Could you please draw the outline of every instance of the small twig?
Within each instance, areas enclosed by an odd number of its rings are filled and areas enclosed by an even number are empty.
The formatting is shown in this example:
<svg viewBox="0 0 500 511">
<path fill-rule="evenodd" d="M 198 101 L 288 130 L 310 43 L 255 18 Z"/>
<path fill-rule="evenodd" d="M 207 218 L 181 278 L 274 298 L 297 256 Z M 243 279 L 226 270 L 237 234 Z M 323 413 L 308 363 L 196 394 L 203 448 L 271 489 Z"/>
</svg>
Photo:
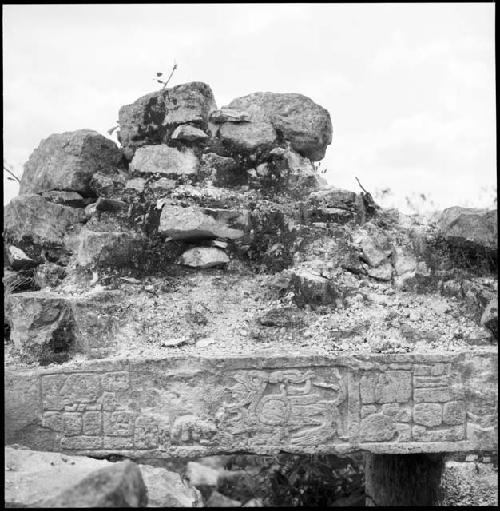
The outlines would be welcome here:
<svg viewBox="0 0 500 511">
<path fill-rule="evenodd" d="M 170 74 L 167 80 L 165 81 L 159 79 L 159 77 L 163 75 L 163 73 L 161 72 L 157 72 L 157 76 L 156 80 L 159 84 L 160 83 L 164 84 L 163 88 L 164 90 L 167 86 L 169 82 L 172 77 L 174 72 L 177 68 L 178 67 L 176 62 L 174 60 L 174 64 L 173 66 Z"/>
<path fill-rule="evenodd" d="M 354 178 L 357 180 L 358 184 L 364 193 L 369 194 L 367 195 L 371 195 L 361 184 L 358 178 L 356 177 Z"/>
<path fill-rule="evenodd" d="M 3 167 L 4 171 L 6 171 L 11 177 L 12 175 L 13 180 L 18 181 L 16 182 L 20 183 L 20 180 L 18 176 L 16 176 L 4 163 Z M 11 178 L 10 180 L 12 180 Z"/>
<path fill-rule="evenodd" d="M 176 65 L 175 61 L 171 72 L 167 80 L 164 84 L 164 89 L 166 88 L 170 80 L 171 79 L 174 72 L 177 68 L 177 63 Z"/>
<path fill-rule="evenodd" d="M 107 131 L 107 133 L 111 136 L 115 130 L 119 128 L 119 124 L 116 125 Z"/>
</svg>

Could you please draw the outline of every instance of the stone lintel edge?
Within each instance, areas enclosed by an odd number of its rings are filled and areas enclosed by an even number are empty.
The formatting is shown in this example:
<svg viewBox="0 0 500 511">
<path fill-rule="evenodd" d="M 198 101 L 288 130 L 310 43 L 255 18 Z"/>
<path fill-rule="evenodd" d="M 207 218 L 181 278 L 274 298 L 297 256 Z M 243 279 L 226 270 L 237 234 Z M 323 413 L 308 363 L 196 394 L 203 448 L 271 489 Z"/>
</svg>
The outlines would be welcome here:
<svg viewBox="0 0 500 511">
<path fill-rule="evenodd" d="M 217 371 L 227 369 L 273 369 L 277 368 L 343 366 L 353 370 L 366 370 L 375 369 L 378 365 L 423 363 L 428 364 L 448 363 L 457 364 L 465 363 L 470 360 L 487 359 L 497 365 L 498 357 L 498 349 L 488 349 L 479 351 L 432 353 L 378 354 L 365 354 L 361 353 L 324 355 L 290 353 L 286 355 L 271 354 L 233 355 L 223 357 L 219 355 L 183 355 L 158 358 L 138 357 L 123 359 L 112 358 L 108 359 L 93 359 L 77 363 L 69 363 L 53 368 L 26 368 L 8 367 L 4 369 L 5 376 L 18 376 L 60 374 L 86 372 L 117 371 L 145 371 L 156 366 L 161 366 L 166 370 L 170 368 L 183 371 L 194 376 L 197 372 L 210 371 Z"/>
<path fill-rule="evenodd" d="M 142 459 L 174 458 L 193 459 L 206 456 L 230 454 L 238 454 L 276 455 L 281 453 L 298 454 L 324 454 L 343 455 L 364 453 L 379 454 L 431 454 L 436 453 L 440 454 L 466 452 L 490 452 L 497 449 L 497 444 L 471 441 L 466 440 L 451 442 L 432 442 L 380 443 L 376 442 L 356 444 L 352 443 L 309 446 L 262 446 L 258 448 L 240 449 L 225 449 L 221 447 L 191 447 L 185 446 L 171 447 L 167 450 L 102 449 L 98 450 L 67 450 L 61 449 L 60 452 L 70 455 L 79 455 L 99 458 L 111 455 Z"/>
</svg>

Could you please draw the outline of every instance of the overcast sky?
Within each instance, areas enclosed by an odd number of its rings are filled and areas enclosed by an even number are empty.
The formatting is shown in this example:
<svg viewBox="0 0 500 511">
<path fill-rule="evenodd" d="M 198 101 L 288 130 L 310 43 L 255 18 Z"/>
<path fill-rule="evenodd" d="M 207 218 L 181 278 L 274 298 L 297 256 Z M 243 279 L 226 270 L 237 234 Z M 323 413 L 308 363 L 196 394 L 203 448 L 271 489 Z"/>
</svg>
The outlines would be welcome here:
<svg viewBox="0 0 500 511">
<path fill-rule="evenodd" d="M 116 123 L 119 108 L 158 88 L 153 79 L 157 71 L 169 72 L 175 59 L 178 65 L 171 85 L 200 80 L 211 85 L 219 108 L 239 96 L 258 91 L 303 93 L 330 111 L 333 125 L 333 141 L 321 165 L 330 184 L 358 191 L 355 175 L 372 193 L 389 187 L 393 193 L 385 201 L 405 208 L 405 197 L 423 193 L 441 208 L 456 205 L 490 207 L 496 190 L 496 167 L 494 3 L 426 4 L 308 4 L 60 5 L 3 5 L 4 160 L 20 174 L 23 164 L 41 140 L 51 134 L 83 128 L 95 129 L 103 134 Z M 18 193 L 13 183 L 4 180 L 4 204 Z"/>
</svg>

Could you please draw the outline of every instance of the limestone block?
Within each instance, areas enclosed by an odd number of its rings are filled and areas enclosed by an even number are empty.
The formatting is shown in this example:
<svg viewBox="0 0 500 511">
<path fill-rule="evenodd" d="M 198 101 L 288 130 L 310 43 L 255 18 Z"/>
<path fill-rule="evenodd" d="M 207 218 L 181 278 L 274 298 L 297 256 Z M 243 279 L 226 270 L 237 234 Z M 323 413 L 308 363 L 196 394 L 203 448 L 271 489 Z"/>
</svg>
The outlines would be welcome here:
<svg viewBox="0 0 500 511">
<path fill-rule="evenodd" d="M 71 191 L 86 194 L 90 192 L 90 180 L 95 172 L 107 173 L 112 171 L 119 166 L 122 159 L 122 153 L 113 141 L 92 130 L 78 130 L 59 134 L 54 134 L 43 140 L 31 155 L 25 165 L 20 185 L 20 194 L 22 195 L 54 190 Z"/>
<path fill-rule="evenodd" d="M 415 273 L 417 266 L 417 261 L 414 255 L 406 252 L 402 247 L 396 247 L 393 252 L 393 259 L 395 274 L 398 276 L 402 276 L 408 273 Z"/>
<path fill-rule="evenodd" d="M 135 233 L 118 231 L 114 232 L 104 231 L 102 232 L 92 231 L 86 228 L 81 231 L 79 238 L 79 242 L 76 253 L 76 260 L 77 264 L 83 267 L 92 266 L 100 266 L 131 267 L 137 259 L 142 250 L 145 240 Z"/>
<path fill-rule="evenodd" d="M 448 425 L 452 425 L 463 424 L 465 419 L 465 407 L 464 402 L 460 401 L 451 401 L 443 405 L 443 422 Z"/>
<path fill-rule="evenodd" d="M 404 371 L 388 371 L 384 373 L 369 373 L 361 378 L 360 386 L 361 398 L 363 403 L 404 403 L 410 401 L 412 389 L 411 373 Z"/>
<path fill-rule="evenodd" d="M 158 174 L 172 176 L 197 175 L 199 162 L 192 149 L 186 148 L 182 151 L 178 149 L 164 145 L 145 145 L 137 150 L 130 164 L 130 170 L 144 174 Z"/>
<path fill-rule="evenodd" d="M 144 178 L 139 177 L 132 179 L 128 180 L 125 184 L 125 189 L 133 189 L 137 191 L 138 192 L 143 192 L 145 187 L 146 181 Z"/>
<path fill-rule="evenodd" d="M 141 507 L 147 505 L 147 491 L 139 468 L 134 462 L 126 461 L 117 463 L 90 473 L 80 481 L 64 490 L 59 494 L 53 497 L 46 498 L 36 504 L 43 507 Z"/>
<path fill-rule="evenodd" d="M 184 208 L 181 206 L 168 204 L 163 206 L 160 219 L 159 232 L 173 239 L 180 240 L 191 240 L 216 238 L 233 239 L 241 238 L 244 234 L 243 229 L 233 228 L 229 226 L 227 220 L 234 218 L 239 218 L 241 213 L 228 210 L 222 210 L 227 211 L 225 219 L 223 214 L 219 215 L 220 220 L 215 218 L 206 212 L 201 208 L 196 206 L 192 206 Z"/>
<path fill-rule="evenodd" d="M 423 354 L 369 354 L 320 356 L 316 354 L 274 353 L 217 357 L 212 353 L 159 358 L 138 358 L 94 360 L 35 370 L 6 369 L 6 386 L 8 399 L 24 406 L 6 406 L 6 421 L 9 440 L 54 450 L 65 449 L 81 454 L 121 453 L 140 457 L 189 458 L 232 452 L 271 454 L 281 450 L 298 453 L 347 453 L 361 450 L 377 453 L 469 452 L 496 449 L 497 354 L 494 349 L 473 353 Z M 417 391 L 445 389 L 454 397 L 445 401 L 413 401 Z"/>
<path fill-rule="evenodd" d="M 171 137 L 172 140 L 178 140 L 184 142 L 197 142 L 202 141 L 208 138 L 208 135 L 203 131 L 190 125 L 179 125 L 174 131 Z"/>
<path fill-rule="evenodd" d="M 214 111 L 210 114 L 209 119 L 211 123 L 218 124 L 222 124 L 228 122 L 232 122 L 236 123 L 243 122 L 250 122 L 250 115 L 245 111 L 232 108 L 223 107 L 223 108 Z"/>
<path fill-rule="evenodd" d="M 24 239 L 31 239 L 35 245 L 48 246 L 62 246 L 65 234 L 77 225 L 85 220 L 85 212 L 81 209 L 55 204 L 47 201 L 39 195 L 22 195 L 13 198 L 4 209 L 4 231 L 6 238 L 15 242 Z"/>
<path fill-rule="evenodd" d="M 220 139 L 229 146 L 236 152 L 252 153 L 269 149 L 272 147 L 276 139 L 276 133 L 271 123 L 267 122 L 249 122 L 240 124 L 232 123 L 226 123 L 221 126 L 219 133 Z"/>
<path fill-rule="evenodd" d="M 7 250 L 8 262 L 11 268 L 15 271 L 23 270 L 32 268 L 37 266 L 37 262 L 32 259 L 26 255 L 24 251 L 12 245 L 10 245 Z"/>
<path fill-rule="evenodd" d="M 292 272 L 291 284 L 295 293 L 295 298 L 296 302 L 300 307 L 306 304 L 319 305 L 325 305 L 333 303 L 338 299 L 339 294 L 330 280 L 324 277 L 317 275 L 306 269 L 294 269 Z"/>
<path fill-rule="evenodd" d="M 360 429 L 359 434 L 362 440 L 368 442 L 372 441 L 379 442 L 388 441 L 394 438 L 396 431 L 394 421 L 388 416 L 381 414 L 373 414 L 361 420 Z"/>
<path fill-rule="evenodd" d="M 271 122 L 273 127 L 281 132 L 285 140 L 289 141 L 294 150 L 314 161 L 321 160 L 324 156 L 327 147 L 332 141 L 332 128 L 330 116 L 327 110 L 317 104 L 309 98 L 300 94 L 286 93 L 264 93 L 260 92 L 234 99 L 228 106 L 232 109 L 241 109 L 249 114 L 251 121 L 266 121 Z"/>
<path fill-rule="evenodd" d="M 51 190 L 53 191 L 46 191 L 41 193 L 41 196 L 50 202 L 64 205 L 74 207 L 85 207 L 87 201 L 80 194 L 76 192 L 69 191 Z"/>
<path fill-rule="evenodd" d="M 186 266 L 202 269 L 225 265 L 229 262 L 229 258 L 224 251 L 217 248 L 209 247 L 199 247 L 190 249 L 182 254 L 180 258 L 179 263 Z"/>
<path fill-rule="evenodd" d="M 462 241 L 469 241 L 489 249 L 497 249 L 498 241 L 497 211 L 493 210 L 470 208 L 465 208 L 456 206 L 454 207 L 445 209 L 442 213 L 438 221 L 439 231 L 448 239 Z"/>
<path fill-rule="evenodd" d="M 126 158 L 131 160 L 137 147 L 144 145 L 155 144 L 168 142 L 169 130 L 183 124 L 192 124 L 202 128 L 207 126 L 209 113 L 216 109 L 215 100 L 211 89 L 207 84 L 200 82 L 191 82 L 167 89 L 163 89 L 146 95 L 140 98 L 133 103 L 122 107 L 119 112 L 119 123 L 120 129 L 117 136 L 124 149 Z"/>
</svg>

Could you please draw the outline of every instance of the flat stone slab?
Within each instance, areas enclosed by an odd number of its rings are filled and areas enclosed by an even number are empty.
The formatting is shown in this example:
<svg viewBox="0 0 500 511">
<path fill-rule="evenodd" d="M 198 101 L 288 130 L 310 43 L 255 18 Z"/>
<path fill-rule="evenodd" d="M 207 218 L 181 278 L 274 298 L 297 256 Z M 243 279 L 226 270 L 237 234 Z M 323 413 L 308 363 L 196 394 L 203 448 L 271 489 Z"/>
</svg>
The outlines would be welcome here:
<svg viewBox="0 0 500 511">
<path fill-rule="evenodd" d="M 72 362 L 57 367 L 32 370 L 5 370 L 5 406 L 6 442 L 16 442 L 31 448 L 97 456 L 113 453 L 144 458 L 195 457 L 220 453 L 243 452 L 262 454 L 280 452 L 341 454 L 359 451 L 400 454 L 407 453 L 495 450 L 497 445 L 497 351 L 479 353 L 417 354 L 364 354 L 329 356 L 314 355 L 207 357 L 173 357 L 161 359 L 121 359 Z"/>
</svg>

